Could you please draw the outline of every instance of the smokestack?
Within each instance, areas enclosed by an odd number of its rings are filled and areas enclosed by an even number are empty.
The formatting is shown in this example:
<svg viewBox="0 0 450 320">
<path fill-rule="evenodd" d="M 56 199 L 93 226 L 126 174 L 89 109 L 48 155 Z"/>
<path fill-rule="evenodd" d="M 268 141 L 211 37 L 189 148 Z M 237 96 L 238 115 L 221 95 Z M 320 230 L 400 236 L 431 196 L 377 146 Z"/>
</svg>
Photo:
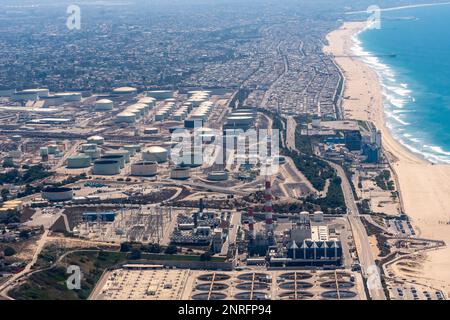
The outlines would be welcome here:
<svg viewBox="0 0 450 320">
<path fill-rule="evenodd" d="M 253 208 L 249 208 L 248 211 L 249 226 L 250 236 L 252 238 L 254 238 L 254 215 Z"/>
<path fill-rule="evenodd" d="M 265 204 L 264 209 L 265 213 L 266 227 L 267 234 L 270 235 L 273 233 L 273 218 L 272 211 L 273 213 L 272 204 L 272 198 L 271 183 L 268 179 L 265 183 Z"/>
</svg>

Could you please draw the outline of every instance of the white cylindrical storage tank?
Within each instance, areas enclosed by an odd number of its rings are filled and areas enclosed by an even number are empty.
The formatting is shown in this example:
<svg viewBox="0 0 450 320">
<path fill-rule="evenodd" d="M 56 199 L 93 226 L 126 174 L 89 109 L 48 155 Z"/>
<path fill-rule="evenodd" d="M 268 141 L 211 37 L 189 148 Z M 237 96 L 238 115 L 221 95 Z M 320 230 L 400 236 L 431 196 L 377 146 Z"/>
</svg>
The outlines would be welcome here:
<svg viewBox="0 0 450 320">
<path fill-rule="evenodd" d="M 78 92 L 65 92 L 63 93 L 56 93 L 54 96 L 63 98 L 65 102 L 80 102 L 82 98 L 82 94 Z"/>
<path fill-rule="evenodd" d="M 121 112 L 123 113 L 119 113 L 116 118 L 116 122 L 123 123 L 134 123 L 136 120 L 136 116 L 134 113 L 126 112 Z"/>
<path fill-rule="evenodd" d="M 131 144 L 129 145 L 125 145 L 124 144 L 123 149 L 128 151 L 130 153 L 130 157 L 132 154 L 133 156 L 137 153 L 141 151 L 141 146 L 138 144 Z"/>
<path fill-rule="evenodd" d="M 96 175 L 115 175 L 120 173 L 120 163 L 118 160 L 108 159 L 103 159 L 105 160 L 99 159 L 101 160 L 96 160 L 94 163 L 93 170 L 93 174 Z"/>
<path fill-rule="evenodd" d="M 165 119 L 166 115 L 167 114 L 163 112 L 159 112 L 155 114 L 155 121 L 163 121 Z"/>
<path fill-rule="evenodd" d="M 113 94 L 118 95 L 135 95 L 137 93 L 137 89 L 132 87 L 121 87 L 113 89 Z"/>
<path fill-rule="evenodd" d="M 103 137 L 99 136 L 92 136 L 87 139 L 88 144 L 103 145 L 105 141 Z"/>
<path fill-rule="evenodd" d="M 174 92 L 170 90 L 155 90 L 151 91 L 147 91 L 146 94 L 147 97 L 152 97 L 156 99 L 157 100 L 162 100 L 171 98 L 174 96 Z"/>
<path fill-rule="evenodd" d="M 125 111 L 125 113 L 130 113 L 134 115 L 135 117 L 135 119 L 139 119 L 143 114 L 143 111 L 139 109 L 135 108 L 127 108 Z M 118 121 L 121 122 L 123 121 Z"/>
<path fill-rule="evenodd" d="M 46 199 L 46 200 L 54 202 L 63 201 L 69 201 L 73 199 L 73 191 L 71 188 L 63 187 L 48 187 L 43 189 L 42 194 L 42 198 Z"/>
<path fill-rule="evenodd" d="M 76 169 L 89 167 L 91 164 L 91 157 L 87 155 L 83 154 L 80 154 L 75 156 L 69 157 L 67 159 L 67 168 L 72 169 Z"/>
<path fill-rule="evenodd" d="M 155 107 L 155 101 L 157 100 L 151 97 L 144 97 L 138 100 L 139 105 L 140 104 L 145 104 L 149 106 L 151 108 Z"/>
<path fill-rule="evenodd" d="M 224 171 L 213 171 L 208 174 L 208 178 L 207 179 L 211 181 L 224 181 L 228 180 L 229 177 L 228 172 Z"/>
<path fill-rule="evenodd" d="M 251 124 L 254 120 L 254 118 L 253 117 L 243 116 L 231 116 L 227 118 L 227 122 L 230 124 L 242 125 L 246 125 Z"/>
<path fill-rule="evenodd" d="M 99 159 L 102 160 L 109 160 L 118 161 L 120 170 L 121 169 L 124 168 L 125 164 L 125 160 L 124 156 L 120 155 L 104 155 Z"/>
<path fill-rule="evenodd" d="M 140 161 L 142 162 L 133 163 L 131 166 L 131 175 L 134 176 L 142 176 L 146 177 L 155 176 L 158 172 L 158 165 L 156 162 Z"/>
<path fill-rule="evenodd" d="M 183 167 L 179 166 L 174 168 L 173 168 L 171 172 L 170 177 L 172 179 L 185 180 L 190 178 L 191 174 L 191 169 L 188 167 Z"/>
<path fill-rule="evenodd" d="M 211 91 L 203 90 L 193 90 L 188 92 L 188 97 L 191 97 L 195 95 L 208 95 L 208 97 L 211 93 Z"/>
<path fill-rule="evenodd" d="M 157 146 L 153 146 L 148 148 L 142 153 L 142 159 L 143 161 L 147 161 L 161 163 L 168 161 L 169 151 L 165 148 Z"/>
<path fill-rule="evenodd" d="M 114 104 L 112 100 L 106 99 L 101 99 L 95 102 L 95 110 L 98 111 L 108 111 L 113 109 L 114 108 Z"/>
</svg>

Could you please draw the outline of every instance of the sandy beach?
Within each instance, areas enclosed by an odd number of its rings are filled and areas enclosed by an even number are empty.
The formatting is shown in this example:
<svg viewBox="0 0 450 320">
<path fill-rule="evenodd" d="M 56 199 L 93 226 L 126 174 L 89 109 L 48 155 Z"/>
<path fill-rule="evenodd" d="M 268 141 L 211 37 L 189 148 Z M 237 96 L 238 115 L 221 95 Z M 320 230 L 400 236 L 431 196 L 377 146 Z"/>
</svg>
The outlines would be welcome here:
<svg viewBox="0 0 450 320">
<path fill-rule="evenodd" d="M 366 26 L 366 22 L 346 22 L 341 28 L 330 33 L 327 37 L 329 45 L 324 48 L 324 53 L 335 55 L 335 60 L 341 69 L 345 77 L 345 85 L 343 107 L 346 118 L 372 121 L 382 132 L 383 137 L 382 141 L 385 152 L 388 156 L 398 179 L 403 206 L 406 214 L 410 217 L 419 237 L 445 241 L 447 245 L 450 244 L 450 225 L 445 223 L 450 221 L 450 165 L 433 165 L 412 153 L 393 138 L 385 125 L 384 118 L 382 89 L 376 72 L 356 57 L 352 57 L 353 36 Z M 414 278 L 419 282 L 441 289 L 449 296 L 450 292 L 450 247 L 446 246 L 439 250 L 427 252 L 415 273 L 400 275 L 405 278 Z"/>
</svg>

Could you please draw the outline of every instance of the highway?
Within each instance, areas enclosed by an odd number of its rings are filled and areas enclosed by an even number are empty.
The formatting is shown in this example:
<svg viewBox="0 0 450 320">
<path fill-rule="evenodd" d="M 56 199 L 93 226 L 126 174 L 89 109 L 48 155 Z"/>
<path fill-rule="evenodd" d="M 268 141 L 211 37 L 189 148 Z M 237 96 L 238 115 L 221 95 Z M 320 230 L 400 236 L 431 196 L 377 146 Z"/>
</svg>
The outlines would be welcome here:
<svg viewBox="0 0 450 320">
<path fill-rule="evenodd" d="M 342 179 L 342 184 L 341 184 L 348 212 L 347 216 L 351 227 L 356 248 L 363 273 L 367 280 L 367 285 L 370 296 L 373 300 L 387 300 L 381 283 L 381 278 L 379 270 L 376 266 L 372 251 L 365 228 L 361 221 L 358 208 L 356 204 L 350 183 L 342 167 L 332 162 L 328 162 L 336 171 L 338 176 Z"/>
</svg>

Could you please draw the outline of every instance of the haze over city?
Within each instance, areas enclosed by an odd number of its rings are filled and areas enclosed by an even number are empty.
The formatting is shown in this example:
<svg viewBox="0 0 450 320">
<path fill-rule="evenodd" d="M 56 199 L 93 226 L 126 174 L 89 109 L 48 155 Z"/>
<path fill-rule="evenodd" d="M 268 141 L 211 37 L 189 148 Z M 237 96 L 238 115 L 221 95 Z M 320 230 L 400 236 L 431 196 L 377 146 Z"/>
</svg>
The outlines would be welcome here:
<svg viewBox="0 0 450 320">
<path fill-rule="evenodd" d="M 2 0 L 0 10 L 0 300 L 215 300 L 231 303 L 244 300 L 447 300 L 450 290 L 450 215 L 450 136 L 448 128 L 450 95 L 449 32 L 450 3 L 442 1 L 294 0 L 271 1 L 203 0 L 148 1 L 128 0 L 94 1 Z M 240 314 L 268 314 L 271 308 L 242 309 Z M 209 309 L 190 309 L 188 304 L 178 314 L 198 314 Z"/>
</svg>

